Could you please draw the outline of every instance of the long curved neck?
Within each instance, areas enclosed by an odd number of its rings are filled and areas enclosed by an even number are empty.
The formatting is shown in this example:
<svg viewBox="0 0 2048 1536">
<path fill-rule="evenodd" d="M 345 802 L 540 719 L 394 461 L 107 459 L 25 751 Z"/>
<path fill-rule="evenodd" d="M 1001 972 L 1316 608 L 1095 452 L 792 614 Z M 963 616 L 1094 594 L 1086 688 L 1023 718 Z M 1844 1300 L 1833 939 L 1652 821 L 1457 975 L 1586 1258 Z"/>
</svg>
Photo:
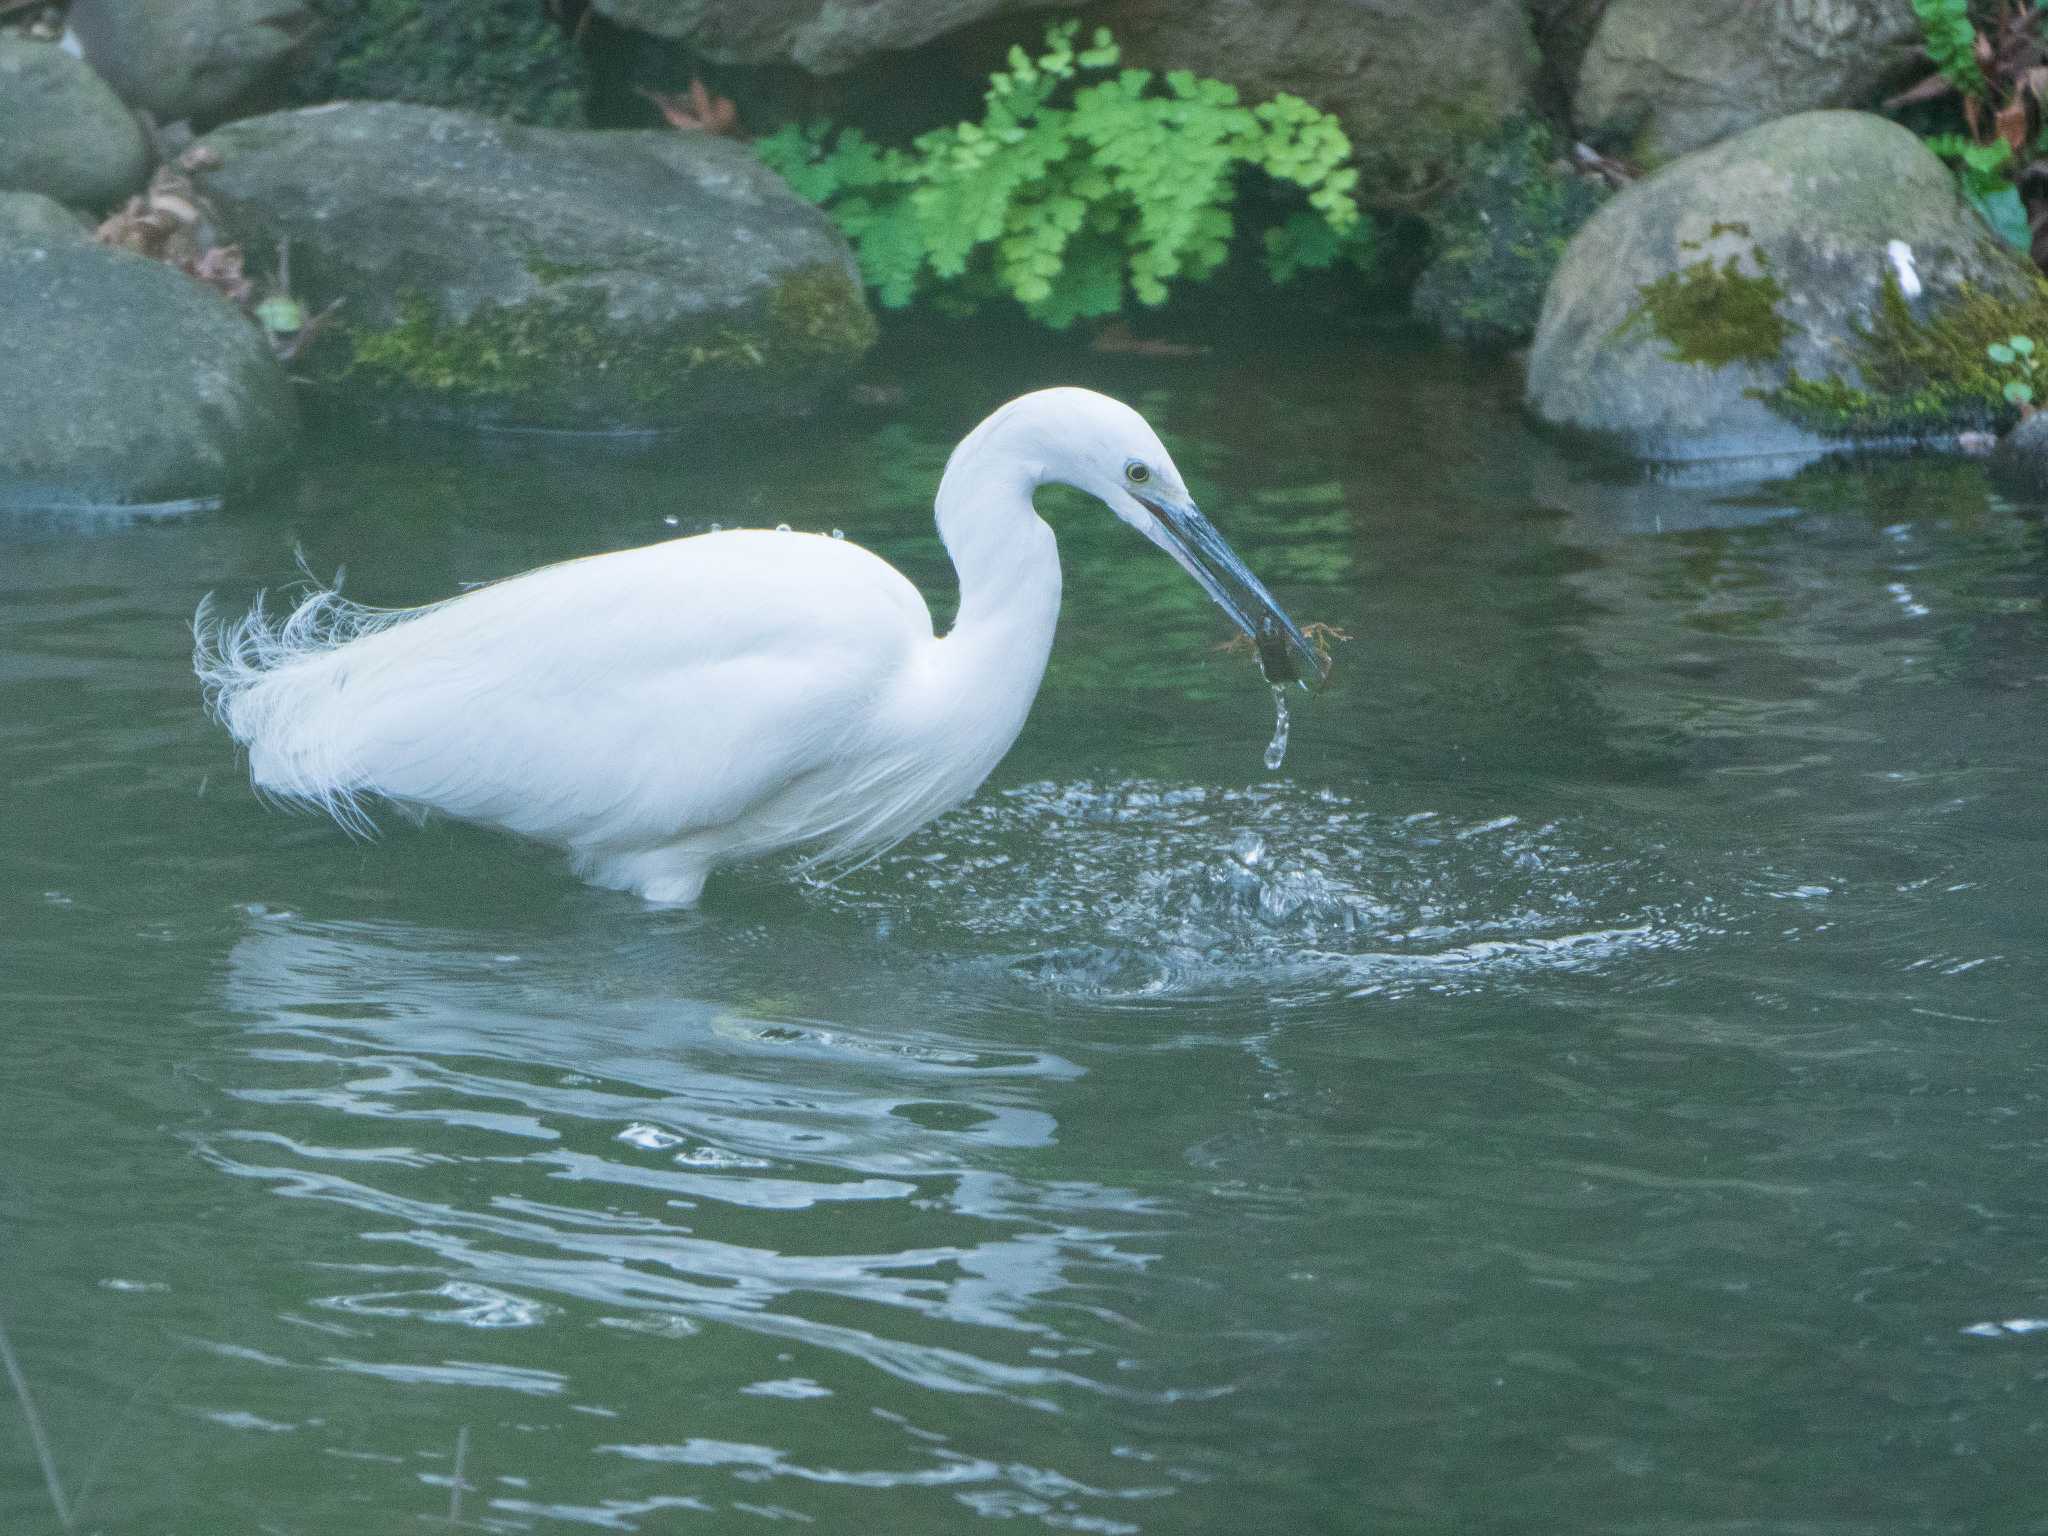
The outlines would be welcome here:
<svg viewBox="0 0 2048 1536">
<path fill-rule="evenodd" d="M 935 502 L 937 529 L 954 563 L 961 591 L 957 619 L 944 638 L 935 642 L 930 658 L 944 682 L 932 695 L 945 701 L 943 729 L 958 751 L 957 795 L 962 799 L 994 768 L 1021 730 L 1040 685 L 1053 642 L 1061 596 L 1061 575 L 1055 535 L 1034 510 L 1030 495 L 1041 477 L 1030 465 L 1000 455 L 955 452 Z"/>
<path fill-rule="evenodd" d="M 1055 536 L 1032 506 L 1032 492 L 1044 477 L 1035 467 L 1010 459 L 988 464 L 981 455 L 956 453 L 941 483 L 935 504 L 937 529 L 955 567 L 961 600 L 947 641 L 1018 648 L 1036 656 L 1032 687 L 1050 649 L 1061 599 L 1061 575 Z"/>
</svg>

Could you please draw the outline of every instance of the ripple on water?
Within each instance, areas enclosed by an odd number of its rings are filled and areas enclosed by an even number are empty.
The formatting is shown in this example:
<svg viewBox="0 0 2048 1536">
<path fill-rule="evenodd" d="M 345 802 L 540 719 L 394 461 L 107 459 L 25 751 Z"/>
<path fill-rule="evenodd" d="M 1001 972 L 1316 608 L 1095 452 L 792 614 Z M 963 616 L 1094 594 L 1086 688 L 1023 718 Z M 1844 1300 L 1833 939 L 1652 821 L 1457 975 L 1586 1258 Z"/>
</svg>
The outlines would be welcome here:
<svg viewBox="0 0 2048 1536">
<path fill-rule="evenodd" d="M 1227 993 L 1254 985 L 1281 1001 L 1339 991 L 1367 995 L 1494 985 L 1521 972 L 1584 969 L 1645 951 L 1680 947 L 1720 926 L 1716 900 L 1665 864 L 1657 847 L 1619 847 L 1591 828 L 1510 816 L 1474 819 L 1428 811 L 1394 814 L 1368 809 L 1333 791 L 1277 786 L 1223 789 L 1133 781 L 1115 785 L 1034 783 L 984 799 L 944 824 L 943 847 L 923 840 L 892 856 L 866 899 L 892 886 L 916 892 L 916 922 L 969 935 L 979 948 L 1023 942 L 1001 962 L 1011 976 L 1069 994 L 1111 999 Z"/>
<path fill-rule="evenodd" d="M 316 1354 L 318 1369 L 387 1374 L 398 1362 L 370 1354 L 369 1342 L 454 1323 L 479 1338 L 580 1323 L 668 1341 L 714 1332 L 757 1367 L 804 1351 L 811 1381 L 856 1362 L 909 1384 L 1045 1406 L 1067 1392 L 1130 1392 L 1124 1384 L 1031 1353 L 1051 1332 L 1071 1270 L 1138 1269 L 1149 1257 L 1127 1234 L 1157 1219 L 1141 1195 L 1111 1185 L 1021 1178 L 1004 1165 L 1055 1138 L 1043 1093 L 1081 1070 L 1052 1053 L 954 1035 L 907 1012 L 901 968 L 868 1018 L 858 989 L 832 1024 L 690 999 L 679 981 L 730 994 L 731 944 L 669 945 L 662 965 L 621 946 L 592 967 L 588 934 L 537 942 L 515 976 L 485 963 L 495 938 L 393 925 L 251 919 L 226 968 L 226 1003 L 248 1034 L 219 1065 L 237 1124 L 212 1124 L 193 1145 L 218 1172 L 346 1211 L 365 1249 L 302 1301 L 307 1314 L 363 1340 L 343 1359 Z M 801 933 L 778 939 L 793 967 L 821 968 L 843 935 L 812 952 Z M 787 1382 L 792 1373 L 754 1369 L 748 1380 Z M 451 1350 L 422 1346 L 430 1367 Z M 518 1378 L 518 1391 L 558 1390 Z"/>
</svg>

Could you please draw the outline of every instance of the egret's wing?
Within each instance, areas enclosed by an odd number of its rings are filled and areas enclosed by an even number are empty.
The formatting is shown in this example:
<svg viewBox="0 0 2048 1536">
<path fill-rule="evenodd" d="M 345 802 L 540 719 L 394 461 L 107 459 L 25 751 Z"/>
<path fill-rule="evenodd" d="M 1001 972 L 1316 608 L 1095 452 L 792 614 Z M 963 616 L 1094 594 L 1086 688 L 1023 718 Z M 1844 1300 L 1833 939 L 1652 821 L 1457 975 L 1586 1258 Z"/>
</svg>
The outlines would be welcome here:
<svg viewBox="0 0 2048 1536">
<path fill-rule="evenodd" d="M 252 771 L 260 786 L 328 804 L 367 792 L 552 841 L 580 844 L 647 843 L 726 824 L 856 745 L 915 646 L 932 638 L 929 612 L 915 588 L 884 562 L 847 542 L 791 533 L 725 532 L 573 561 L 507 580 L 389 622 L 372 620 L 351 638 L 285 655 L 241 678 L 216 679 L 221 715 L 251 750 Z"/>
</svg>

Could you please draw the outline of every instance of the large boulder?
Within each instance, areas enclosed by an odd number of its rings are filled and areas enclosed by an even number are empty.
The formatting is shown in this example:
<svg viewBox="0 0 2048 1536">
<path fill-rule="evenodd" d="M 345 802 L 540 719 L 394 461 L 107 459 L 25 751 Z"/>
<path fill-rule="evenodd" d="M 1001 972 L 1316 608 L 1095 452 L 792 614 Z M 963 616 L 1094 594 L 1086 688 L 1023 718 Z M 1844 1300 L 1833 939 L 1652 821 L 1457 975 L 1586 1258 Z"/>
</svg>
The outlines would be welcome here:
<svg viewBox="0 0 2048 1536">
<path fill-rule="evenodd" d="M 1814 109 L 1871 105 L 1887 82 L 1913 66 L 1920 31 L 1911 0 L 1772 0 L 1743 4 L 1700 4 L 1695 0 L 1608 0 L 1577 69 L 1571 112 L 1581 138 L 1652 166 L 1781 116 Z"/>
<path fill-rule="evenodd" d="M 681 43 L 711 62 L 742 65 L 794 64 L 820 76 L 846 72 L 876 53 L 910 49 L 971 24 L 1008 13 L 1053 8 L 1072 11 L 1089 0 L 868 0 L 851 7 L 840 0 L 594 0 L 592 9 L 620 26 Z"/>
<path fill-rule="evenodd" d="M 296 295 L 313 311 L 341 301 L 313 364 L 325 379 L 456 420 L 607 431 L 673 428 L 703 414 L 780 414 L 801 408 L 860 357 L 876 334 L 849 249 L 834 227 L 739 144 L 704 134 L 549 130 L 399 103 L 348 103 L 239 121 L 203 141 L 220 163 L 198 178 L 224 229 L 258 263 L 287 240 Z"/>
<path fill-rule="evenodd" d="M 0 506 L 127 505 L 216 500 L 250 490 L 286 461 L 296 442 L 297 418 L 291 389 L 263 336 L 241 312 L 210 289 L 162 263 L 58 233 L 53 239 L 0 230 Z"/>
<path fill-rule="evenodd" d="M 280 73 L 313 24 L 311 14 L 299 0 L 73 0 L 65 18 L 89 62 L 130 105 L 148 110 L 161 122 L 218 120 L 263 91 Z"/>
<path fill-rule="evenodd" d="M 1777 121 L 1683 158 L 1616 195 L 1571 240 L 1545 298 L 1527 369 L 1527 402 L 1545 421 L 1604 435 L 1638 458 L 1665 461 L 1820 451 L 1841 445 L 1833 433 L 1883 429 L 1884 403 L 1871 394 L 1882 382 L 1896 389 L 1901 410 L 1914 402 L 1942 404 L 1917 423 L 1899 416 L 1901 429 L 1941 426 L 1950 393 L 1965 385 L 1997 400 L 1996 382 L 1984 379 L 1983 333 L 2035 322 L 2042 291 L 2030 264 L 1996 239 L 1961 199 L 1949 171 L 1905 128 L 1866 113 L 1816 112 Z M 1873 334 L 1896 344 L 1892 359 L 1873 355 Z M 1954 377 L 1935 355 L 1945 345 L 1954 353 Z M 1956 392 L 1953 403 L 1967 415 L 1971 403 Z"/>
<path fill-rule="evenodd" d="M 1505 120 L 1528 109 L 1541 64 L 1524 0 L 1195 0 L 1113 0 L 1090 10 L 1088 18 L 1111 26 L 1130 65 L 1186 70 L 1232 82 L 1253 99 L 1289 91 L 1338 116 L 1355 146 L 1367 200 L 1395 199 L 1405 206 L 1450 179 L 1466 147 L 1496 133 Z"/>
<path fill-rule="evenodd" d="M 111 88 L 88 66 L 56 45 L 0 32 L 0 189 L 36 191 L 63 203 L 100 209 L 138 191 L 149 171 L 150 155 L 142 129 Z"/>
</svg>

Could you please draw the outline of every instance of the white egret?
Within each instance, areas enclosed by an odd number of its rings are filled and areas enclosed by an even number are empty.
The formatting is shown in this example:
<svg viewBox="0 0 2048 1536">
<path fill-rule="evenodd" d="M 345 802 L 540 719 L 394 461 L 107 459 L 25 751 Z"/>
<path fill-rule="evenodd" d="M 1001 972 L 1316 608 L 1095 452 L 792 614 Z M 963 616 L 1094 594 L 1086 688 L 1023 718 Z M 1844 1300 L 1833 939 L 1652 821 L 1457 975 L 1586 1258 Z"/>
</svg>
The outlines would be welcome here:
<svg viewBox="0 0 2048 1536">
<path fill-rule="evenodd" d="M 973 794 L 1019 734 L 1049 658 L 1062 589 L 1055 537 L 1032 506 L 1034 488 L 1052 481 L 1085 490 L 1181 564 L 1254 642 L 1273 682 L 1323 676 L 1328 665 L 1197 509 L 1165 448 L 1137 411 L 1090 390 L 1058 387 L 1015 398 L 982 422 L 952 453 L 935 498 L 936 524 L 960 582 L 957 621 L 941 638 L 917 589 L 885 561 L 844 539 L 783 531 L 718 531 L 547 566 L 415 610 L 372 610 L 319 590 L 279 621 L 257 606 L 238 621 L 197 613 L 195 663 L 214 714 L 248 750 L 253 783 L 273 796 L 322 808 L 349 828 L 368 829 L 363 797 L 496 827 L 564 848 L 582 877 L 660 903 L 694 903 L 714 866 L 805 848 L 806 867 L 841 866 L 875 855 Z"/>
</svg>

